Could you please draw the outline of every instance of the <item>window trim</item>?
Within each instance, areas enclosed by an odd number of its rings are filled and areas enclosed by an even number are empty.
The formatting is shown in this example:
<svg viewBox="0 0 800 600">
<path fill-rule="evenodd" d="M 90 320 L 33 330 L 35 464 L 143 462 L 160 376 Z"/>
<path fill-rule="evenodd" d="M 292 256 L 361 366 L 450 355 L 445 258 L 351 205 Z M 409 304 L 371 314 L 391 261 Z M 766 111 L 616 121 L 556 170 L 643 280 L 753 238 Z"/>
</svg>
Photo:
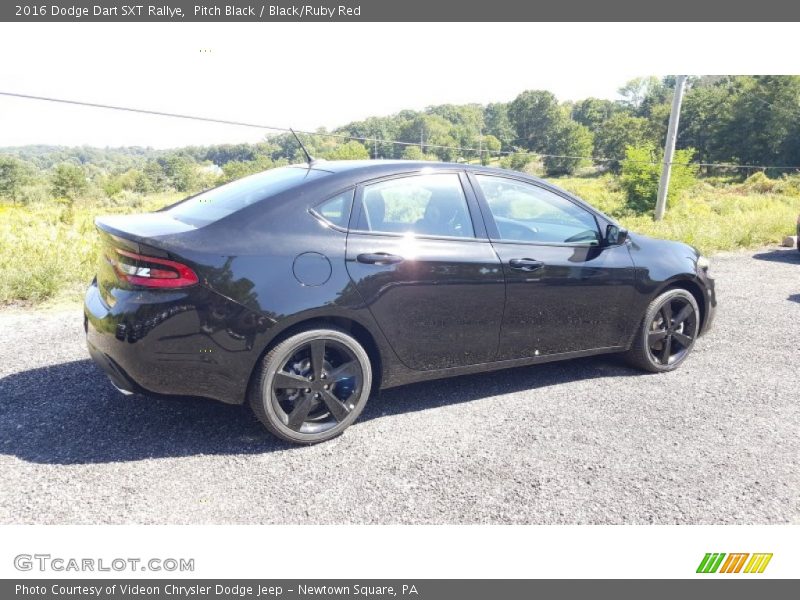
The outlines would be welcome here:
<svg viewBox="0 0 800 600">
<path fill-rule="evenodd" d="M 474 189 L 480 209 L 484 216 L 489 241 L 496 243 L 535 246 L 544 246 L 577 248 L 602 248 L 602 229 L 596 211 L 585 206 L 556 188 L 547 185 L 524 177 L 516 177 L 511 174 L 497 174 L 489 172 L 473 171 L 467 174 Z M 597 243 L 575 242 L 559 242 L 510 240 L 501 238 L 499 232 L 494 215 L 491 210 L 477 176 L 491 177 L 508 180 L 538 188 L 562 198 L 588 214 L 593 218 L 598 236 Z"/>
<path fill-rule="evenodd" d="M 349 233 L 364 235 L 398 238 L 403 238 L 412 233 L 415 238 L 431 240 L 476 242 L 487 242 L 489 239 L 483 222 L 476 219 L 481 217 L 472 185 L 463 169 L 443 169 L 435 168 L 430 173 L 419 170 L 401 173 L 397 173 L 361 182 L 356 187 L 348 230 Z M 457 175 L 462 190 L 468 215 L 473 228 L 473 236 L 467 237 L 434 235 L 409 232 L 385 232 L 365 230 L 356 227 L 363 209 L 363 194 L 365 188 L 386 181 L 440 174 Z"/>
<path fill-rule="evenodd" d="M 325 225 L 330 228 L 340 232 L 347 233 L 350 220 L 352 218 L 356 188 L 356 186 L 350 185 L 337 192 L 326 197 L 325 199 L 315 203 L 307 209 L 309 214 L 319 220 Z M 348 225 L 342 226 L 336 224 L 330 221 L 319 212 L 317 208 L 340 195 L 349 191 L 352 192 L 351 194 L 347 218 Z"/>
</svg>

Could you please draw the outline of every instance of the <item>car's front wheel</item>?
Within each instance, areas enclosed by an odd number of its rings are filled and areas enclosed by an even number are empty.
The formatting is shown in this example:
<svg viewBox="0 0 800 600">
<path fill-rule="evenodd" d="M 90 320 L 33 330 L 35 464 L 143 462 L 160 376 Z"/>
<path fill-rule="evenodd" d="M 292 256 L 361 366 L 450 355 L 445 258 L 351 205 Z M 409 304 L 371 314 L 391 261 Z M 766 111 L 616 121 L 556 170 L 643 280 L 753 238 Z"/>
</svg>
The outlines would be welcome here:
<svg viewBox="0 0 800 600">
<path fill-rule="evenodd" d="M 366 404 L 372 386 L 372 371 L 368 354 L 357 340 L 345 332 L 337 329 L 313 329 L 292 335 L 272 348 L 264 358 L 250 392 L 250 403 L 254 413 L 270 432 L 287 441 L 309 444 L 328 440 L 338 435 L 356 420 Z"/>
<path fill-rule="evenodd" d="M 664 372 L 674 370 L 685 361 L 692 349 L 699 332 L 700 320 L 700 312 L 697 302 L 692 294 L 683 289 L 671 289 L 656 297 L 649 305 L 631 348 L 624 356 L 629 364 L 649 372 Z"/>
</svg>

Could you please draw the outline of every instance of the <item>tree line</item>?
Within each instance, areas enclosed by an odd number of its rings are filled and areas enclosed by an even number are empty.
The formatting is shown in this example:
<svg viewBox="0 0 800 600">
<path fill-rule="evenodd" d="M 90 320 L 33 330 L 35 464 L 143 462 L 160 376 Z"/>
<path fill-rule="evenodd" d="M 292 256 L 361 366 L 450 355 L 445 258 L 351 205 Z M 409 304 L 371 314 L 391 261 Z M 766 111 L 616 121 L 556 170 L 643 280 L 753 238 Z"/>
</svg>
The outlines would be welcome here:
<svg viewBox="0 0 800 600">
<path fill-rule="evenodd" d="M 547 176 L 569 175 L 591 165 L 619 172 L 624 162 L 658 162 L 666 133 L 675 77 L 632 79 L 619 89 L 619 100 L 593 98 L 562 102 L 550 91 L 526 90 L 509 102 L 458 105 L 444 104 L 356 121 L 330 131 L 323 129 L 301 137 L 313 155 L 328 159 L 390 158 L 453 161 L 479 161 L 521 170 L 532 164 Z M 23 202 L 50 197 L 71 200 L 88 193 L 109 197 L 167 191 L 190 192 L 268 168 L 306 160 L 292 134 L 268 135 L 262 143 L 183 147 L 172 151 L 143 148 L 98 149 L 33 146 L 0 149 L 0 197 Z M 768 176 L 800 168 L 800 76 L 705 76 L 690 78 L 683 104 L 677 146 L 683 161 L 771 166 Z"/>
</svg>

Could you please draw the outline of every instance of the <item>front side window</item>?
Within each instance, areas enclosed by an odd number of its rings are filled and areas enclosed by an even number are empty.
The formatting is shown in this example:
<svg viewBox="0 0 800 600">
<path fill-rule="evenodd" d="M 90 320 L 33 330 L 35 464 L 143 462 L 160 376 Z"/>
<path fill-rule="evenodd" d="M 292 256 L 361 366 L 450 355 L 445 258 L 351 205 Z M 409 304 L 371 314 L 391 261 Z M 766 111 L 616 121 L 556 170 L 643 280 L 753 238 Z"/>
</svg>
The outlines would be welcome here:
<svg viewBox="0 0 800 600">
<path fill-rule="evenodd" d="M 591 213 L 563 197 L 539 186 L 501 177 L 480 175 L 476 177 L 496 223 L 501 241 L 557 243 L 599 244 L 600 238 L 596 221 Z"/>
<path fill-rule="evenodd" d="M 461 182 L 458 174 L 431 174 L 398 178 L 366 186 L 363 191 L 357 230 L 386 233 L 409 233 L 442 237 L 474 237 L 474 232 Z"/>
</svg>

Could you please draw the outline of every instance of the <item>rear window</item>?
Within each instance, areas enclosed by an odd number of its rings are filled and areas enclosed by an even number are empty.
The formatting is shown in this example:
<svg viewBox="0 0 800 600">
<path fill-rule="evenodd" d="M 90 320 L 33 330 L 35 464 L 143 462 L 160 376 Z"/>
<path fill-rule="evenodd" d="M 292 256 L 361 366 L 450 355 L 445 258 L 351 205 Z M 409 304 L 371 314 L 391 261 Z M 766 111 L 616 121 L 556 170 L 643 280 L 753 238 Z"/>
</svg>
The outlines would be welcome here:
<svg viewBox="0 0 800 600">
<path fill-rule="evenodd" d="M 216 221 L 257 202 L 285 191 L 306 181 L 317 179 L 327 174 L 327 172 L 303 167 L 280 167 L 243 178 L 199 194 L 175 206 L 167 211 L 174 219 L 194 225 L 201 226 Z"/>
</svg>

